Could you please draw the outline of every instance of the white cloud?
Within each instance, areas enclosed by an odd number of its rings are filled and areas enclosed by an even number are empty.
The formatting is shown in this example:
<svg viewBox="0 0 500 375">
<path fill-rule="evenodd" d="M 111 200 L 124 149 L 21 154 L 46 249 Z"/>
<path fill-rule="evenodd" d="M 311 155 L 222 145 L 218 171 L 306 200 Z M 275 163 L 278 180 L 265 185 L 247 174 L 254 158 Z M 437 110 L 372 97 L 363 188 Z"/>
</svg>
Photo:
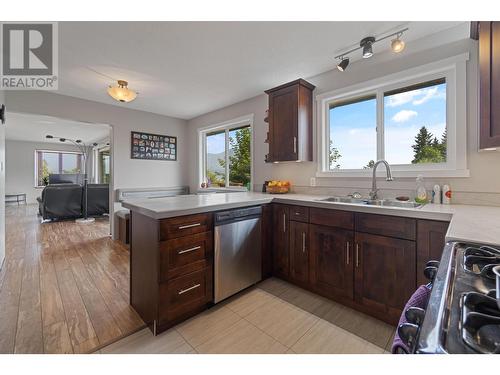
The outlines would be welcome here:
<svg viewBox="0 0 500 375">
<path fill-rule="evenodd" d="M 423 96 L 421 98 L 414 100 L 412 104 L 416 105 L 420 105 L 424 103 L 433 98 L 437 98 L 441 94 L 438 94 L 438 89 L 437 87 L 433 87 L 422 91 Z"/>
<path fill-rule="evenodd" d="M 392 117 L 392 120 L 395 122 L 400 123 L 405 122 L 409 120 L 413 117 L 415 117 L 419 114 L 415 111 L 411 110 L 401 110 Z"/>
<path fill-rule="evenodd" d="M 420 89 L 404 92 L 390 96 L 386 104 L 389 107 L 394 107 L 409 103 L 411 102 L 414 105 L 420 105 L 425 103 L 431 99 L 446 99 L 446 93 L 438 90 L 438 87 L 429 87 L 431 88 Z"/>
<path fill-rule="evenodd" d="M 404 92 L 390 96 L 389 96 L 387 104 L 388 107 L 394 107 L 402 105 L 410 102 L 414 100 L 415 97 L 421 95 L 421 90 L 412 90 L 414 91 L 410 91 Z"/>
</svg>

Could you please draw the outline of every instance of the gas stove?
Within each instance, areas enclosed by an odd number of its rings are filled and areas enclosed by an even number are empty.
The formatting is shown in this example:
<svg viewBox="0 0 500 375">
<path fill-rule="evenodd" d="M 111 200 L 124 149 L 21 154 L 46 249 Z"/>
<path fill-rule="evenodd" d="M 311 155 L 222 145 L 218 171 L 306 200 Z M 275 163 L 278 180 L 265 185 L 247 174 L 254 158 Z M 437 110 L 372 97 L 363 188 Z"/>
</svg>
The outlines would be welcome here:
<svg viewBox="0 0 500 375">
<path fill-rule="evenodd" d="M 432 291 L 422 324 L 419 331 L 415 349 L 415 353 L 500 353 L 500 306 L 496 298 L 496 277 L 493 271 L 494 267 L 500 265 L 500 250 L 489 246 L 456 242 L 451 242 L 446 244 L 438 270 L 433 282 Z"/>
</svg>

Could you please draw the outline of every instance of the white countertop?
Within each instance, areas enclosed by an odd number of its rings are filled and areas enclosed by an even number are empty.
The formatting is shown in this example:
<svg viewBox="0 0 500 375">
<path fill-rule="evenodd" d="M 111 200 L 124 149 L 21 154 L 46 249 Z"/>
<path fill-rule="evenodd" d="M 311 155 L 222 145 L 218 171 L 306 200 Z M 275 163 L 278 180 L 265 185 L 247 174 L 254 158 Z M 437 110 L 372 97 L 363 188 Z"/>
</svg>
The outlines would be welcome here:
<svg viewBox="0 0 500 375">
<path fill-rule="evenodd" d="M 194 195 L 185 195 L 161 198 L 134 200 L 121 203 L 124 207 L 150 217 L 157 219 L 207 212 L 264 204 L 274 202 L 302 205 L 312 207 L 326 208 L 386 215 L 445 221 L 451 221 L 446 237 L 446 241 L 456 241 L 475 242 L 493 245 L 500 245 L 500 207 L 496 207 L 465 205 L 447 205 L 427 204 L 419 208 L 406 208 L 379 206 L 360 205 L 344 203 L 321 202 L 317 201 L 327 196 L 295 194 L 273 195 L 263 193 L 244 192 L 240 193 L 225 193 Z"/>
</svg>

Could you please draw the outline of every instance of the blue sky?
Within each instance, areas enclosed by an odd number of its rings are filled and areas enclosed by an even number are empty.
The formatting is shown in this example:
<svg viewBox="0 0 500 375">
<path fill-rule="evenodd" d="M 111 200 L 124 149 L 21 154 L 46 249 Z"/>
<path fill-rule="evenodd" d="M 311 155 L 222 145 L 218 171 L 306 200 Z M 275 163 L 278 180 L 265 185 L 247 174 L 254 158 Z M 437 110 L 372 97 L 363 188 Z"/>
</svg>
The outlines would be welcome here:
<svg viewBox="0 0 500 375">
<path fill-rule="evenodd" d="M 410 164 L 413 157 L 412 145 L 420 127 L 425 126 L 435 136 L 440 139 L 445 129 L 446 123 L 446 83 L 385 97 L 384 102 L 385 132 L 385 159 L 392 164 Z M 376 105 L 375 98 L 358 103 L 334 108 L 330 110 L 330 137 L 333 147 L 337 147 L 342 156 L 339 160 L 340 168 L 351 169 L 363 168 L 370 160 L 376 160 Z"/>
</svg>

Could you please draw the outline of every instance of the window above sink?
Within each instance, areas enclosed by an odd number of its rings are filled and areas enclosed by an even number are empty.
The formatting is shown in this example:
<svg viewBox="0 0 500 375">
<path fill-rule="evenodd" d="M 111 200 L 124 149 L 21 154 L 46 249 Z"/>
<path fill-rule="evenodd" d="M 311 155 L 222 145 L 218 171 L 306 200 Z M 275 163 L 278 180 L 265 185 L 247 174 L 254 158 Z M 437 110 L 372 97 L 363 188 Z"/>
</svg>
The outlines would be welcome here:
<svg viewBox="0 0 500 375">
<path fill-rule="evenodd" d="M 376 160 L 385 159 L 389 162 L 396 177 L 415 177 L 420 174 L 430 177 L 467 177 L 469 173 L 466 161 L 466 64 L 468 53 L 443 60 L 317 96 L 318 112 L 318 177 L 371 177 L 371 169 Z"/>
</svg>

